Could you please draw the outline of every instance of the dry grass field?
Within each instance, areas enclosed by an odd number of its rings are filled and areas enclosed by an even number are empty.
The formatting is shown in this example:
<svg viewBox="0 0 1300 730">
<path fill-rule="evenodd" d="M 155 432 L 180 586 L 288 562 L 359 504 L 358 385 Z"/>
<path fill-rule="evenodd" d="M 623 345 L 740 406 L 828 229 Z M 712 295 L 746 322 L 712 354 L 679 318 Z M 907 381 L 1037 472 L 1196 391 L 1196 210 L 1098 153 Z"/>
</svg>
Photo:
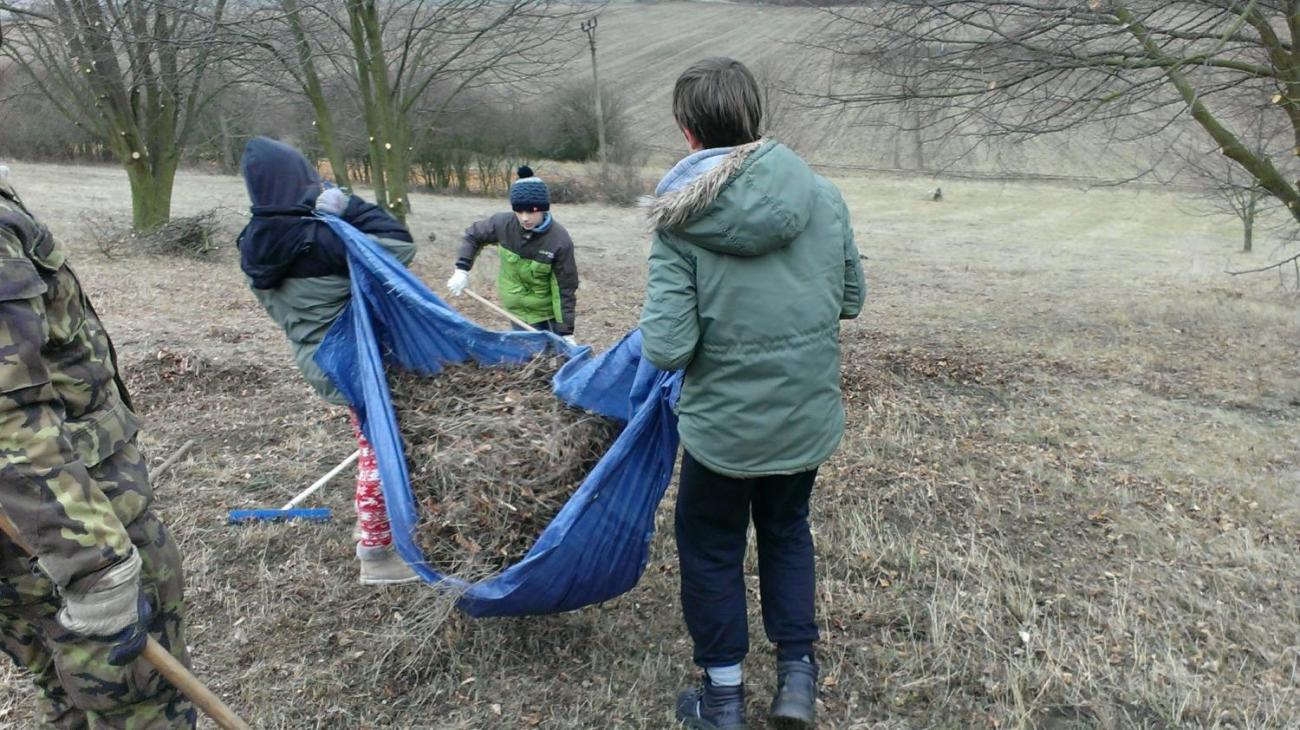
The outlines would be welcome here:
<svg viewBox="0 0 1300 730">
<path fill-rule="evenodd" d="M 1238 255 L 1234 222 L 1192 217 L 1178 195 L 1151 188 L 1101 189 L 944 181 L 945 202 L 927 200 L 934 182 L 875 176 L 839 180 L 850 202 L 871 288 L 863 316 L 843 328 L 848 431 L 814 494 L 822 633 L 822 728 L 1292 728 L 1300 726 L 1300 323 L 1296 297 L 1278 290 L 1276 277 L 1228 277 L 1223 269 L 1261 264 L 1269 254 Z M 636 589 L 606 604 L 563 615 L 477 622 L 453 612 L 428 587 L 362 588 L 351 555 L 350 473 L 321 494 L 337 516 L 332 524 L 229 527 L 223 519 L 231 507 L 278 506 L 354 449 L 345 414 L 316 400 L 294 371 L 283 339 L 244 286 L 232 245 L 203 261 L 103 256 L 89 241 L 89 228 L 130 209 L 125 177 L 117 169 L 14 165 L 14 180 L 28 202 L 73 250 L 77 269 L 114 337 L 147 429 L 142 444 L 156 464 L 191 437 L 199 446 L 157 484 L 157 508 L 181 544 L 188 580 L 189 631 L 196 672 L 258 728 L 668 728 L 673 693 L 695 679 L 678 608 L 670 497 L 663 503 L 649 567 Z M 645 235 L 636 210 L 577 204 L 555 208 L 580 247 L 579 338 L 604 348 L 636 323 L 643 292 Z M 460 230 L 501 201 L 415 196 L 416 272 L 438 290 L 448 274 Z M 175 213 L 228 206 L 232 241 L 245 203 L 238 178 L 182 175 Z M 748 674 L 753 725 L 759 728 L 773 674 L 756 609 Z M 0 668 L 0 726 L 29 727 L 33 702 L 26 682 Z M 491 253 L 473 283 L 490 295 Z M 487 312 L 466 308 L 480 322 L 498 324 Z"/>
</svg>

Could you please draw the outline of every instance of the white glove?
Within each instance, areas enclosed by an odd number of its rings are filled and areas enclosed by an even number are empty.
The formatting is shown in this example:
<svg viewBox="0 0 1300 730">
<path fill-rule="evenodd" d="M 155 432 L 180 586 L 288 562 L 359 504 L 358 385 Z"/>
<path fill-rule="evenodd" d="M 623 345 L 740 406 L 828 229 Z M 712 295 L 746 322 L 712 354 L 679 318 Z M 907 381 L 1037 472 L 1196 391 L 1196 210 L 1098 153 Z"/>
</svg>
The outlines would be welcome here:
<svg viewBox="0 0 1300 730">
<path fill-rule="evenodd" d="M 139 604 L 141 560 L 137 552 L 133 549 L 130 557 L 103 571 L 90 586 L 81 590 L 73 589 L 65 590 L 62 595 L 64 605 L 57 615 L 58 622 L 69 631 L 85 636 L 111 636 L 136 623 L 139 616 Z"/>
<path fill-rule="evenodd" d="M 469 272 L 461 269 L 457 268 L 454 273 L 447 281 L 446 286 L 453 296 L 460 296 L 468 286 L 469 282 Z"/>
<path fill-rule="evenodd" d="M 318 197 L 315 206 L 316 210 L 338 216 L 346 209 L 351 196 L 340 188 L 334 187 L 323 191 Z"/>
<path fill-rule="evenodd" d="M 577 343 L 573 335 L 564 335 L 563 338 L 566 343 L 572 346 L 577 346 Z"/>
</svg>

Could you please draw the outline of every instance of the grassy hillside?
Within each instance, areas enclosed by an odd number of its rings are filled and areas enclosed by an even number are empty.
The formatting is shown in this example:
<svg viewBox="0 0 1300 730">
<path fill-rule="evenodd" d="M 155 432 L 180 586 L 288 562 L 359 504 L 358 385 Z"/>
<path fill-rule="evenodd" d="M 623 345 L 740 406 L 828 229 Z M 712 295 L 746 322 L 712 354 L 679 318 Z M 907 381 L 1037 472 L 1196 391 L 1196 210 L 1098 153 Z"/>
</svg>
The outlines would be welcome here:
<svg viewBox="0 0 1300 730">
<path fill-rule="evenodd" d="M 914 169 L 914 135 L 898 131 L 895 116 L 887 110 L 866 111 L 819 108 L 811 95 L 826 92 L 833 70 L 836 85 L 853 81 L 827 51 L 812 47 L 823 38 L 830 16 L 815 8 L 731 4 L 720 2 L 668 2 L 611 5 L 600 12 L 598 55 L 602 84 L 610 92 L 628 97 L 635 135 L 656 152 L 659 161 L 681 153 L 685 147 L 670 115 L 671 91 L 676 76 L 689 64 L 706 56 L 732 56 L 748 64 L 762 80 L 783 91 L 774 95 L 769 131 L 819 164 L 845 168 Z M 1174 141 L 1177 129 L 1168 129 L 1165 136 L 1134 143 L 1109 143 L 1111 135 L 1103 129 L 1086 129 L 1016 144 L 989 142 L 966 154 L 967 139 L 924 139 L 927 165 L 952 171 L 1094 176 L 1106 178 L 1127 177 L 1153 164 L 1160 149 Z M 567 74 L 573 78 L 589 78 L 590 58 L 585 52 L 576 58 Z"/>
</svg>

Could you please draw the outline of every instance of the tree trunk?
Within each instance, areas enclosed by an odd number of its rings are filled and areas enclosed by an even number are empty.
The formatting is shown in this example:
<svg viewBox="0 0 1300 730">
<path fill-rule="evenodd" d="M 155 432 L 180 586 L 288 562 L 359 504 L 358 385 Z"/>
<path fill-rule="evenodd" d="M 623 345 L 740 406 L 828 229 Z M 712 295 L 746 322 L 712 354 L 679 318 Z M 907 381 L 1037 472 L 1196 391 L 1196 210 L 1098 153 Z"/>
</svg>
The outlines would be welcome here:
<svg viewBox="0 0 1300 730">
<path fill-rule="evenodd" d="M 338 144 L 335 124 L 328 106 L 322 94 L 311 96 L 311 102 L 316 113 L 316 128 L 318 141 L 330 164 L 332 172 L 333 180 L 339 187 L 350 188 L 350 182 L 347 164 Z"/>
<path fill-rule="evenodd" d="M 1254 193 L 1250 193 L 1242 218 L 1243 226 L 1243 252 L 1250 253 L 1253 247 L 1253 226 L 1255 218 L 1258 198 Z"/>
<path fill-rule="evenodd" d="M 224 112 L 217 112 L 218 117 L 220 136 L 220 142 L 221 164 L 223 172 L 230 174 L 238 173 L 238 160 L 234 152 L 227 116 Z"/>
<path fill-rule="evenodd" d="M 357 74 L 356 77 L 361 98 L 364 121 L 369 139 L 368 148 L 368 158 L 365 162 L 366 174 L 374 190 L 376 204 L 385 207 L 387 197 L 383 162 L 384 158 L 382 143 L 378 135 L 380 123 L 377 106 L 382 102 L 375 95 L 372 83 L 371 60 L 363 18 L 366 8 L 360 0 L 349 0 L 347 7 L 349 18 L 349 39 L 353 46 Z"/>
<path fill-rule="evenodd" d="M 176 165 L 176 160 L 165 160 L 155 167 L 150 165 L 147 160 L 134 160 L 126 165 L 132 196 L 133 225 L 136 231 L 150 231 L 166 223 L 169 219 Z"/>
<path fill-rule="evenodd" d="M 926 170 L 926 163 L 924 149 L 924 144 L 921 113 L 919 109 L 912 109 L 912 115 L 913 137 L 915 166 L 918 171 L 922 171 Z"/>
<path fill-rule="evenodd" d="M 339 187 L 350 188 L 348 168 L 337 141 L 336 126 L 313 60 L 311 49 L 299 15 L 300 10 L 297 0 L 282 0 L 281 5 L 284 10 L 294 39 L 302 74 L 303 90 L 312 106 L 315 116 L 318 141 L 330 164 L 334 181 Z"/>
<path fill-rule="evenodd" d="M 378 202 L 403 223 L 409 211 L 408 189 L 410 136 L 406 119 L 400 107 L 399 95 L 394 93 L 391 84 L 379 13 L 374 0 L 366 0 L 361 18 L 369 53 L 369 67 L 378 128 L 371 133 L 376 139 L 375 150 L 379 154 L 376 172 L 385 178 L 386 198 Z"/>
<path fill-rule="evenodd" d="M 387 210 L 404 223 L 410 211 L 410 204 L 408 194 L 410 171 L 409 135 L 406 130 L 405 118 L 391 116 L 387 119 L 392 148 L 385 150 L 386 173 L 388 196 Z"/>
</svg>

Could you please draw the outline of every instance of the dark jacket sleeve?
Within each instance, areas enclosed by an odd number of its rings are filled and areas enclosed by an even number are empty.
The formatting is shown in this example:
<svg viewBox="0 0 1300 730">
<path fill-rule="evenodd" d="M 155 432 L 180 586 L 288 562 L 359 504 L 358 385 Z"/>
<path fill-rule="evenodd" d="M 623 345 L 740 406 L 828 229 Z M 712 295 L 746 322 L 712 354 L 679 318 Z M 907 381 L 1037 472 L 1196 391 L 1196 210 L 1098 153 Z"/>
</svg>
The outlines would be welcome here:
<svg viewBox="0 0 1300 730">
<path fill-rule="evenodd" d="M 563 245 L 556 249 L 552 267 L 552 271 L 559 293 L 562 316 L 562 320 L 556 323 L 556 333 L 563 335 L 571 335 L 575 332 L 576 318 L 576 292 L 579 286 L 579 275 L 576 263 L 573 244 L 566 231 Z"/>
<path fill-rule="evenodd" d="M 481 248 L 487 245 L 498 243 L 500 239 L 500 220 L 503 214 L 497 214 L 488 218 L 475 222 L 465 231 L 455 264 L 455 268 L 467 271 L 471 270 L 474 262 Z"/>
</svg>

